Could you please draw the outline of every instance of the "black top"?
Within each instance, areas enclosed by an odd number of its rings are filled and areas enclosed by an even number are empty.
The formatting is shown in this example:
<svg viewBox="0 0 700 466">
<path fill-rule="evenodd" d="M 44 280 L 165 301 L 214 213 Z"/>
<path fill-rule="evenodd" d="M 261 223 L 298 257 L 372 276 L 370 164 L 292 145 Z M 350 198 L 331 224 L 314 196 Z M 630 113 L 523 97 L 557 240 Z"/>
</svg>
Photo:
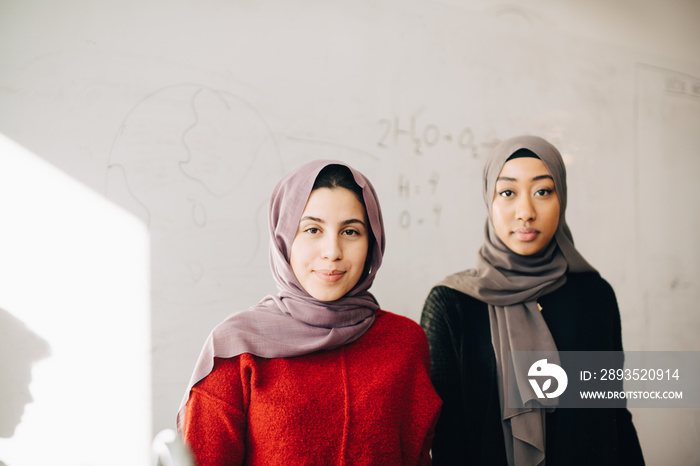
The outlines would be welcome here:
<svg viewBox="0 0 700 466">
<path fill-rule="evenodd" d="M 433 383 L 444 404 L 436 429 L 432 452 L 434 465 L 507 465 L 497 385 L 496 362 L 491 337 L 487 303 L 442 285 L 431 290 L 424 306 L 421 321 L 430 345 Z M 546 414 L 546 465 L 643 465 L 644 461 L 631 415 L 627 409 L 597 408 L 565 408 Z M 614 292 L 609 284 L 595 272 L 567 274 L 567 282 L 558 289 L 539 299 L 543 315 L 559 351 L 622 351 L 620 315 Z"/>
</svg>

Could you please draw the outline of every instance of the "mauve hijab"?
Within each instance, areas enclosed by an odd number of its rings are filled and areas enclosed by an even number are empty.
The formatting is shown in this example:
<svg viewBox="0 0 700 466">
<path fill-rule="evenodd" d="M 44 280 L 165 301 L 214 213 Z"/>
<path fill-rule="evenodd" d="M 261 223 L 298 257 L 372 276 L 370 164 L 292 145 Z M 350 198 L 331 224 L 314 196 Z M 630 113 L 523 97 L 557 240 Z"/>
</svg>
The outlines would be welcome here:
<svg viewBox="0 0 700 466">
<path fill-rule="evenodd" d="M 366 177 L 344 163 L 330 160 L 318 160 L 303 165 L 282 179 L 273 190 L 269 210 L 270 256 L 271 269 L 279 291 L 277 295 L 267 296 L 249 310 L 232 314 L 214 329 L 206 340 L 178 411 L 178 429 L 182 432 L 183 413 L 192 387 L 212 371 L 215 357 L 228 358 L 247 353 L 266 358 L 293 357 L 342 346 L 360 338 L 372 325 L 379 306 L 375 298 L 368 291 L 382 262 L 385 245 L 383 220 L 376 192 Z M 347 167 L 362 190 L 368 220 L 374 239 L 368 252 L 369 268 L 352 290 L 338 300 L 331 302 L 318 301 L 306 292 L 295 277 L 289 262 L 291 247 L 297 231 L 299 222 L 319 172 L 328 165 L 341 165 Z"/>
<path fill-rule="evenodd" d="M 510 351 L 557 351 L 555 343 L 538 307 L 537 299 L 565 284 L 567 272 L 595 271 L 574 247 L 572 236 L 565 219 L 567 194 L 565 166 L 558 150 L 544 139 L 534 136 L 518 136 L 501 142 L 492 150 L 484 169 L 483 197 L 488 209 L 484 242 L 478 253 L 476 267 L 447 277 L 440 285 L 452 288 L 474 297 L 488 304 L 492 341 L 496 357 L 498 384 L 506 449 L 509 465 L 536 465 L 544 462 L 545 442 L 545 409 L 553 409 L 557 402 L 548 399 L 547 408 L 510 408 L 505 400 L 508 381 L 508 359 Z M 539 157 L 552 175 L 560 206 L 559 224 L 553 239 L 549 245 L 535 255 L 525 256 L 514 253 L 498 238 L 493 224 L 492 209 L 496 180 L 508 158 L 521 149 L 527 149 Z M 517 379 L 516 384 L 523 403 L 537 399 L 526 379 Z M 518 361 L 514 360 L 517 375 L 527 375 L 527 367 L 518 367 Z"/>
</svg>

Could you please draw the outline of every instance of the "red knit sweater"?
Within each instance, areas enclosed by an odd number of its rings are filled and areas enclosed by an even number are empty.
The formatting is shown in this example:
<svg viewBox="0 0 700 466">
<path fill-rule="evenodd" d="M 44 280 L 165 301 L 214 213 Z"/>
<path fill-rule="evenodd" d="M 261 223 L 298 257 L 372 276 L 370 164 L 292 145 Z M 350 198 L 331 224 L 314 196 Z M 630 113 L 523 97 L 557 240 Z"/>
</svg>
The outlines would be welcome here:
<svg viewBox="0 0 700 466">
<path fill-rule="evenodd" d="M 246 464 L 275 465 L 375 465 L 430 464 L 429 452 L 441 402 L 431 384 L 427 341 L 422 329 L 410 319 L 380 310 L 373 325 L 359 340 L 338 349 L 322 351 L 299 357 L 267 359 L 245 354 L 232 358 L 216 359 L 212 373 L 193 387 L 187 405 L 183 433 L 200 466 Z"/>
</svg>

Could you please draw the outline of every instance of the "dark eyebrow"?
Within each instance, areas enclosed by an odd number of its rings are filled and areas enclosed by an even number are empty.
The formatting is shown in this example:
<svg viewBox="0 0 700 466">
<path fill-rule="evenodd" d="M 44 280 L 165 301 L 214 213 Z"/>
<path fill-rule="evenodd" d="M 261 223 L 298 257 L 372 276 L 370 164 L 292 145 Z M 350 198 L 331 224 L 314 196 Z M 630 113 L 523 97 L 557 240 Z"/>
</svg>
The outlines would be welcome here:
<svg viewBox="0 0 700 466">
<path fill-rule="evenodd" d="M 537 176 L 532 179 L 534 181 L 545 179 L 548 179 L 554 181 L 552 176 L 547 174 L 545 175 L 541 175 Z"/>
<path fill-rule="evenodd" d="M 362 224 L 361 225 L 366 228 L 366 225 L 364 221 L 357 219 L 351 219 L 344 221 L 343 224 L 345 226 L 356 223 Z"/>
<path fill-rule="evenodd" d="M 536 181 L 544 179 L 549 179 L 553 181 L 554 181 L 552 176 L 547 174 L 543 174 L 545 175 L 540 175 L 533 178 L 532 177 L 532 181 Z M 505 181 L 518 182 L 517 178 L 507 177 L 498 177 L 496 181 Z"/>
<path fill-rule="evenodd" d="M 361 225 L 366 228 L 366 225 L 364 221 L 357 219 L 349 219 L 342 222 L 342 225 L 345 226 L 356 223 L 362 224 Z M 310 216 L 305 216 L 300 219 L 300 223 L 303 221 L 310 221 L 320 223 L 326 223 L 321 219 L 316 217 Z"/>
<path fill-rule="evenodd" d="M 323 221 L 319 218 L 314 217 L 310 216 L 305 216 L 300 219 L 300 222 L 307 220 L 307 221 L 311 221 L 321 223 L 323 223 Z"/>
</svg>

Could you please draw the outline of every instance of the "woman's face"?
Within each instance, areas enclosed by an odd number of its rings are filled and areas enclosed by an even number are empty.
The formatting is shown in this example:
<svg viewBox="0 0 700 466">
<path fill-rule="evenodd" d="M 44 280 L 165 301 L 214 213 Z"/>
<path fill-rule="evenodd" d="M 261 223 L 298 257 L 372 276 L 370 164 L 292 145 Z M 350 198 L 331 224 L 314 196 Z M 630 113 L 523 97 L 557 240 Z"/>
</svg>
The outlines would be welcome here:
<svg viewBox="0 0 700 466">
<path fill-rule="evenodd" d="M 368 252 L 369 238 L 369 228 L 365 210 L 354 193 L 345 188 L 320 188 L 312 191 L 304 210 L 291 248 L 290 263 L 293 271 L 301 286 L 315 299 L 326 302 L 334 301 L 344 296 L 357 284 L 363 273 Z"/>
<path fill-rule="evenodd" d="M 492 206 L 492 216 L 496 234 L 509 249 L 520 255 L 532 255 L 544 249 L 551 241 L 557 229 L 559 221 L 560 207 L 552 176 L 542 161 L 538 158 L 524 157 L 513 159 L 505 163 L 497 179 Z"/>
</svg>

